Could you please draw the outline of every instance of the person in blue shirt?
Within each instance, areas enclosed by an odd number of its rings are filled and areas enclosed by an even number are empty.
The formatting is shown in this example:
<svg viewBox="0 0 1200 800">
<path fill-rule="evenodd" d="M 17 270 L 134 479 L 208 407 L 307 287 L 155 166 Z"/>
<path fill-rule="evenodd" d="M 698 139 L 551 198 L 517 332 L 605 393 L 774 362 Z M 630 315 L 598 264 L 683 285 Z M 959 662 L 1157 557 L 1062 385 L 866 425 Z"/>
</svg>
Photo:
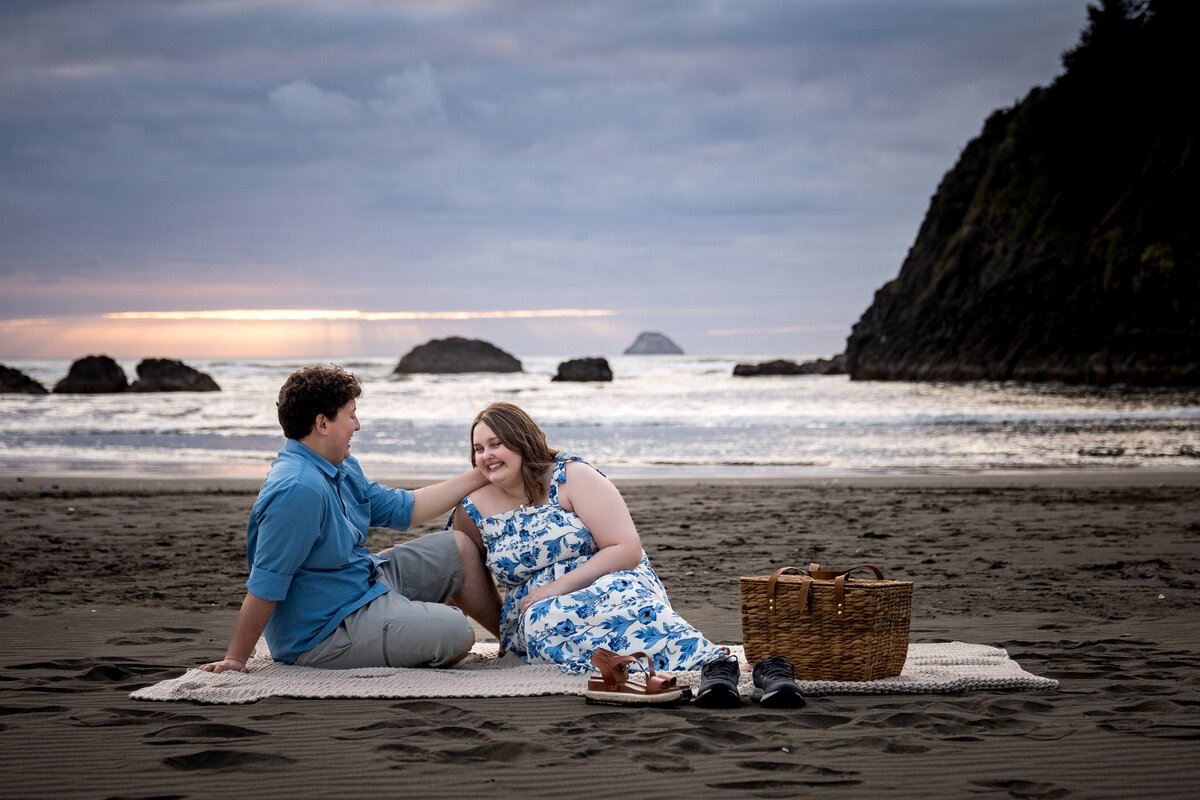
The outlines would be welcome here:
<svg viewBox="0 0 1200 800">
<path fill-rule="evenodd" d="M 499 598 L 477 544 L 461 532 L 441 531 L 372 555 L 365 545 L 370 526 L 403 530 L 447 513 L 461 498 L 488 483 L 477 469 L 416 491 L 388 488 L 366 478 L 350 450 L 351 439 L 360 426 L 356 414 L 361 385 L 356 377 L 340 368 L 313 366 L 291 374 L 280 391 L 276 410 L 287 441 L 274 462 L 251 512 L 247 530 L 248 588 L 224 659 L 201 665 L 200 669 L 216 673 L 229 670 L 243 672 L 260 636 L 265 636 L 274 661 L 330 668 L 377 666 L 451 666 L 466 656 L 474 642 L 474 632 L 464 613 L 498 636 Z"/>
</svg>

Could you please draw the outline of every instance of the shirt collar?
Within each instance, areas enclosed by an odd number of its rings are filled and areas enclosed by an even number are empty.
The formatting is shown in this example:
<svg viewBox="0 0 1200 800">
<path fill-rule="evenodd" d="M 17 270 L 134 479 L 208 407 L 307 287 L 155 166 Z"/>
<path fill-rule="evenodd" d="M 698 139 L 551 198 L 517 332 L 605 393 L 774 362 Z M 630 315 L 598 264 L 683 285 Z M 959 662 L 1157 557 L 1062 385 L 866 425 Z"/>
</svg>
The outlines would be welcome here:
<svg viewBox="0 0 1200 800">
<path fill-rule="evenodd" d="M 330 479 L 337 480 L 340 470 L 323 457 L 296 439 L 288 439 L 284 448 L 284 452 L 297 456 L 311 463 L 319 469 Z"/>
</svg>

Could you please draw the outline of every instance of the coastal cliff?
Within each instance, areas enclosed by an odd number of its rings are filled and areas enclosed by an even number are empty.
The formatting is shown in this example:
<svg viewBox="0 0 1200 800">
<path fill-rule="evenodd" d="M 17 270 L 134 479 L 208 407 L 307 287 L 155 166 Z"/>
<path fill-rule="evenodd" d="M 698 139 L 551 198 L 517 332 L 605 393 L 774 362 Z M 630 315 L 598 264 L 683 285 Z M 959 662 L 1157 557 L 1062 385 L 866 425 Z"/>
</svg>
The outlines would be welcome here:
<svg viewBox="0 0 1200 800">
<path fill-rule="evenodd" d="M 1200 171 L 1197 150 L 1198 3 L 1113 0 L 1089 8 L 1089 25 L 1075 48 L 1063 54 L 1064 73 L 1048 88 L 1035 88 L 1014 107 L 994 112 L 942 180 L 897 278 L 880 288 L 847 340 L 847 367 L 853 379 L 1059 381 L 1100 385 L 1196 385 L 1200 383 Z"/>
</svg>

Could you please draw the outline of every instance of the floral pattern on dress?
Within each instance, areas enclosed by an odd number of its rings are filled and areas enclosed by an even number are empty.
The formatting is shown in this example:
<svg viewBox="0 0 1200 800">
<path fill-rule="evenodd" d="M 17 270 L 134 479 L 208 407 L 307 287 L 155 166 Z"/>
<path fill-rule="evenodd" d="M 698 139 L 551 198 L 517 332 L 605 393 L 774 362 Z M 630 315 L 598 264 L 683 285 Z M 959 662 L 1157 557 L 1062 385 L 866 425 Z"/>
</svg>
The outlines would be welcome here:
<svg viewBox="0 0 1200 800">
<path fill-rule="evenodd" d="M 599 549 L 580 517 L 558 505 L 558 485 L 566 482 L 567 461 L 586 462 L 575 456 L 559 454 L 553 468 L 548 504 L 526 507 L 483 518 L 468 495 L 461 505 L 478 527 L 487 550 L 486 564 L 504 592 L 500 621 L 501 647 L 521 654 L 528 663 L 556 663 L 566 672 L 580 674 L 592 670 L 589 659 L 596 648 L 603 647 L 619 653 L 646 652 L 656 670 L 691 670 L 725 654 L 671 608 L 666 591 L 644 553 L 636 569 L 606 574 L 585 588 L 534 603 L 522 618 L 520 604 L 533 588 L 544 586 L 586 563 Z"/>
</svg>

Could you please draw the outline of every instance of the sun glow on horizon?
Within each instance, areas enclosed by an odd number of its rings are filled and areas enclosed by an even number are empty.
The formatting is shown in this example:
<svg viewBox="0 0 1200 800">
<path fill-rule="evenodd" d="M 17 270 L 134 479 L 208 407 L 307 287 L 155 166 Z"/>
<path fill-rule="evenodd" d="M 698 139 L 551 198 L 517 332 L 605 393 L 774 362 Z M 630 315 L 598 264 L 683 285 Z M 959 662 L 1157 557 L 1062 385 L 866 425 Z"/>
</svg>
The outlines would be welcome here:
<svg viewBox="0 0 1200 800">
<path fill-rule="evenodd" d="M 376 312 L 334 309 L 238 309 L 187 311 L 133 311 L 0 320 L 0 356 L 7 358 L 71 358 L 98 352 L 117 357 L 343 357 L 361 355 L 393 354 L 422 341 L 446 336 L 485 337 L 511 349 L 509 341 L 554 340 L 551 335 L 535 333 L 547 324 L 582 326 L 598 338 L 616 339 L 625 335 L 624 329 L 608 330 L 610 320 L 621 315 L 611 309 L 554 309 L 475 311 L 410 311 Z"/>
<path fill-rule="evenodd" d="M 102 318 L 114 320 L 174 320 L 283 321 L 346 320 L 351 321 L 474 320 L 574 317 L 580 318 L 613 316 L 617 312 L 607 309 L 566 309 L 513 310 L 509 311 L 416 311 L 368 312 L 352 310 L 300 309 L 239 309 L 196 311 L 142 311 L 105 313 Z"/>
</svg>

